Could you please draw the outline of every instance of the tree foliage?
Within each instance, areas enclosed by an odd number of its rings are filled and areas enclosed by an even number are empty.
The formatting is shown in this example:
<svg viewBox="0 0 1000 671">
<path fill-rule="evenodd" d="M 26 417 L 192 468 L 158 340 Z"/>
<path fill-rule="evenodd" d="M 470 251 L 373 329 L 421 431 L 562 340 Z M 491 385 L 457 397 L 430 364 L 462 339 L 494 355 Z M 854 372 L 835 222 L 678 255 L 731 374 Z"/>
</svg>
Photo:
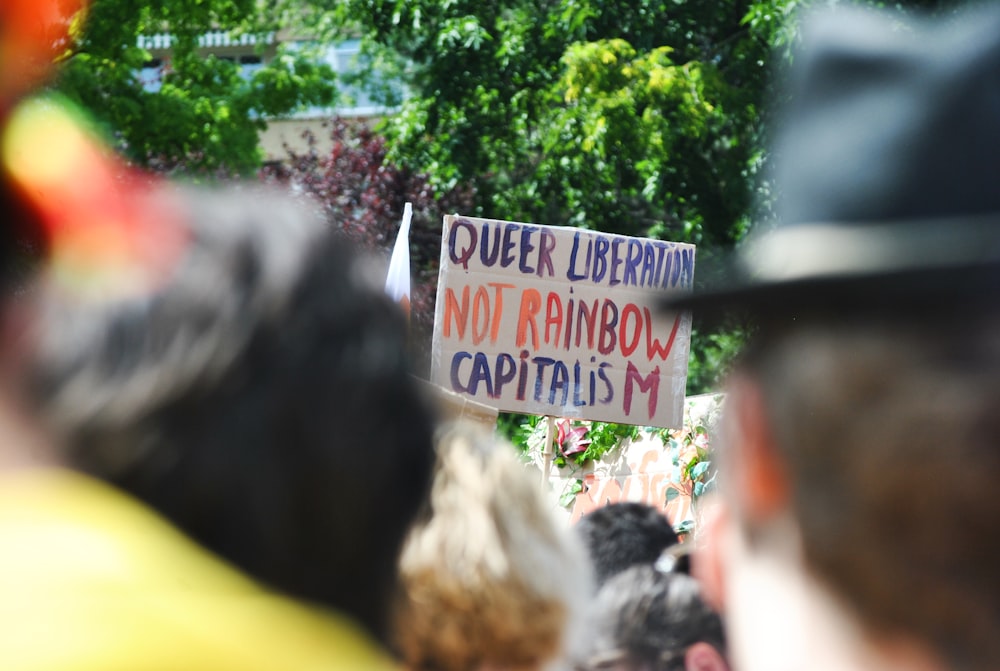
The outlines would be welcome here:
<svg viewBox="0 0 1000 671">
<path fill-rule="evenodd" d="M 796 14 L 809 0 L 495 0 L 328 0 L 326 17 L 343 30 L 360 37 L 373 62 L 396 62 L 413 96 L 382 127 L 389 140 L 389 159 L 428 174 L 434 186 L 473 185 L 477 197 L 473 214 L 697 243 L 700 281 L 713 278 L 715 262 L 735 246 L 751 227 L 759 207 L 769 204 L 771 187 L 763 181 L 768 107 L 774 96 L 770 75 L 776 63 L 787 58 L 796 39 Z M 697 324 L 693 340 L 689 392 L 707 391 L 743 340 L 739 330 Z M 895 10 L 946 9 L 957 4 L 954 0 L 912 0 L 879 4 Z"/>
<path fill-rule="evenodd" d="M 648 0 L 629 2 L 500 0 L 491 4 L 458 0 L 381 1 L 349 0 L 336 4 L 345 24 L 362 33 L 370 50 L 390 50 L 410 65 L 412 97 L 386 125 L 393 157 L 427 171 L 436 183 L 473 182 L 479 195 L 478 214 L 729 246 L 743 234 L 750 201 L 747 184 L 758 158 L 759 109 L 769 43 L 742 22 L 751 3 L 735 0 L 701 3 Z"/>
<path fill-rule="evenodd" d="M 275 58 L 247 79 L 241 76 L 238 64 L 215 56 L 198 46 L 201 35 L 224 26 L 233 35 L 252 35 L 262 49 L 276 28 L 276 17 L 263 10 L 257 0 L 163 0 L 154 4 L 128 0 L 92 0 L 83 32 L 63 64 L 57 88 L 90 112 L 104 126 L 117 147 L 138 164 L 165 170 L 189 172 L 219 171 L 248 172 L 261 164 L 258 135 L 268 116 L 287 114 L 302 104 L 326 104 L 332 100 L 331 71 L 304 52 L 279 51 Z M 161 87 L 156 93 L 144 90 L 138 74 L 152 54 L 140 45 L 140 37 L 169 32 L 172 39 L 169 67 L 165 69 Z"/>
<path fill-rule="evenodd" d="M 94 0 L 87 30 L 67 60 L 59 88 L 93 112 L 133 161 L 170 171 L 248 171 L 260 162 L 257 134 L 266 116 L 284 114 L 301 104 L 322 104 L 331 98 L 331 73 L 302 53 L 284 52 L 246 81 L 235 65 L 200 51 L 197 36 L 219 27 L 261 38 L 293 16 L 299 32 L 331 38 L 361 37 L 367 64 L 393 73 L 367 79 L 399 112 L 385 118 L 377 136 L 335 139 L 334 156 L 292 155 L 285 179 L 314 190 L 330 207 L 347 193 L 368 194 L 337 206 L 336 218 L 365 227 L 370 245 L 389 245 L 405 199 L 416 202 L 414 253 L 418 292 L 433 292 L 441 212 L 449 211 L 693 242 L 699 246 L 699 279 L 711 278 L 712 261 L 736 245 L 754 221 L 754 202 L 768 203 L 768 185 L 758 179 L 765 160 L 767 104 L 773 97 L 768 74 L 796 41 L 795 16 L 800 7 L 826 0 L 371 0 L 166 0 L 153 4 L 127 0 Z M 740 333 L 696 324 L 688 391 L 708 390 L 741 341 Z M 139 47 L 138 36 L 169 31 L 175 38 L 170 70 L 157 94 L 143 91 L 136 74 L 151 54 Z M 957 0 L 911 0 L 874 3 L 899 11 L 950 8 Z M 397 89 L 383 84 L 401 77 L 410 95 L 400 102 Z M 381 173 L 350 163 L 363 154 Z M 432 319 L 429 300 L 426 313 L 415 306 L 416 321 Z"/>
<path fill-rule="evenodd" d="M 747 0 L 717 0 L 713 2 L 557 0 L 499 0 L 489 3 L 459 0 L 347 0 L 331 3 L 329 10 L 345 31 L 361 35 L 366 50 L 380 61 L 403 63 L 411 96 L 381 127 L 389 139 L 389 159 L 427 174 L 437 188 L 471 183 L 477 195 L 473 214 L 697 243 L 701 260 L 732 247 L 748 228 L 752 199 L 751 183 L 761 163 L 762 101 L 766 99 L 770 49 L 778 21 L 746 21 L 753 4 Z M 717 350 L 739 338 L 706 333 L 712 354 L 694 359 L 691 390 L 700 391 L 715 382 L 711 371 L 698 369 L 719 359 Z"/>
</svg>

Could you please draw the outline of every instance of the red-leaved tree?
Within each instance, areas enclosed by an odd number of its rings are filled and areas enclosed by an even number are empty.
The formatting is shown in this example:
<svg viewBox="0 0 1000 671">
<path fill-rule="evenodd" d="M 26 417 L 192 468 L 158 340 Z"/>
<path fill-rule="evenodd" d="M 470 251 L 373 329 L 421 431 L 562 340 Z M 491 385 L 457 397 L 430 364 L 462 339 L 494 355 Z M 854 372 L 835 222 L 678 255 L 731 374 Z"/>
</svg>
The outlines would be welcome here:
<svg viewBox="0 0 1000 671">
<path fill-rule="evenodd" d="M 457 188 L 445 193 L 436 194 L 426 175 L 415 173 L 387 162 L 385 139 L 363 124 L 336 118 L 329 123 L 332 146 L 330 151 L 319 151 L 317 137 L 306 132 L 307 149 L 300 153 L 286 146 L 287 159 L 266 165 L 261 172 L 262 180 L 299 189 L 315 198 L 323 207 L 330 222 L 364 248 L 376 251 L 388 258 L 400 224 L 405 202 L 411 202 L 413 210 L 410 237 L 410 254 L 413 282 L 411 292 L 411 342 L 414 356 L 421 371 L 428 369 L 441 241 L 442 221 L 446 213 L 473 213 L 475 193 L 470 189 Z"/>
</svg>

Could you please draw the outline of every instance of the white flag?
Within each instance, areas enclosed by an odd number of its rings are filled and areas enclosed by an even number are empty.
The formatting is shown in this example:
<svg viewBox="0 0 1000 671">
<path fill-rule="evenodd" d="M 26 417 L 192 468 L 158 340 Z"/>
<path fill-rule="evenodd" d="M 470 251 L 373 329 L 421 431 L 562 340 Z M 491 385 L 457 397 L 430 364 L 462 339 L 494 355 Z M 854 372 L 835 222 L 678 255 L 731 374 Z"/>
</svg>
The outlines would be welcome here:
<svg viewBox="0 0 1000 671">
<path fill-rule="evenodd" d="M 412 213 L 412 205 L 408 201 L 404 207 L 403 219 L 393 249 L 388 270 L 385 288 L 388 295 L 402 306 L 408 316 L 410 312 L 410 265 L 409 232 Z"/>
</svg>

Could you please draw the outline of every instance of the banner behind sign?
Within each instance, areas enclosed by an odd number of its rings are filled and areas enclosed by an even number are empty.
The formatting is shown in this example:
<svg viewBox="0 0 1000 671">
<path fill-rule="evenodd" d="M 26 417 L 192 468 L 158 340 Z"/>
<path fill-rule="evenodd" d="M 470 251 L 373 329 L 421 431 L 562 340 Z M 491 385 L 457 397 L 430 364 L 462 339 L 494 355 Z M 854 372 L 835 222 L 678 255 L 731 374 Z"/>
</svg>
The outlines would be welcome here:
<svg viewBox="0 0 1000 671">
<path fill-rule="evenodd" d="M 681 426 L 691 328 L 690 315 L 659 312 L 653 301 L 665 292 L 691 291 L 696 250 L 693 245 L 607 234 L 585 230 L 447 215 L 444 222 L 432 352 L 432 380 L 443 387 L 505 411 L 667 427 Z"/>
</svg>

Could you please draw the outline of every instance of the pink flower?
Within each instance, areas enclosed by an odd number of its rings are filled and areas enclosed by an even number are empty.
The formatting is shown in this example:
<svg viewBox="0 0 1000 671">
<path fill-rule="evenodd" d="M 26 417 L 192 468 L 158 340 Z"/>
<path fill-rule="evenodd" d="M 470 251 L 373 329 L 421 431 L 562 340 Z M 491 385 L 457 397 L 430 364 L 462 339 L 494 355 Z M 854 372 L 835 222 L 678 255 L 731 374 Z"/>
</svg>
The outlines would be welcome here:
<svg viewBox="0 0 1000 671">
<path fill-rule="evenodd" d="M 556 422 L 557 430 L 557 436 L 556 440 L 559 446 L 560 451 L 564 456 L 568 457 L 585 451 L 592 441 L 584 439 L 588 431 L 588 427 L 581 425 L 573 427 L 570 420 L 564 419 Z"/>
</svg>

